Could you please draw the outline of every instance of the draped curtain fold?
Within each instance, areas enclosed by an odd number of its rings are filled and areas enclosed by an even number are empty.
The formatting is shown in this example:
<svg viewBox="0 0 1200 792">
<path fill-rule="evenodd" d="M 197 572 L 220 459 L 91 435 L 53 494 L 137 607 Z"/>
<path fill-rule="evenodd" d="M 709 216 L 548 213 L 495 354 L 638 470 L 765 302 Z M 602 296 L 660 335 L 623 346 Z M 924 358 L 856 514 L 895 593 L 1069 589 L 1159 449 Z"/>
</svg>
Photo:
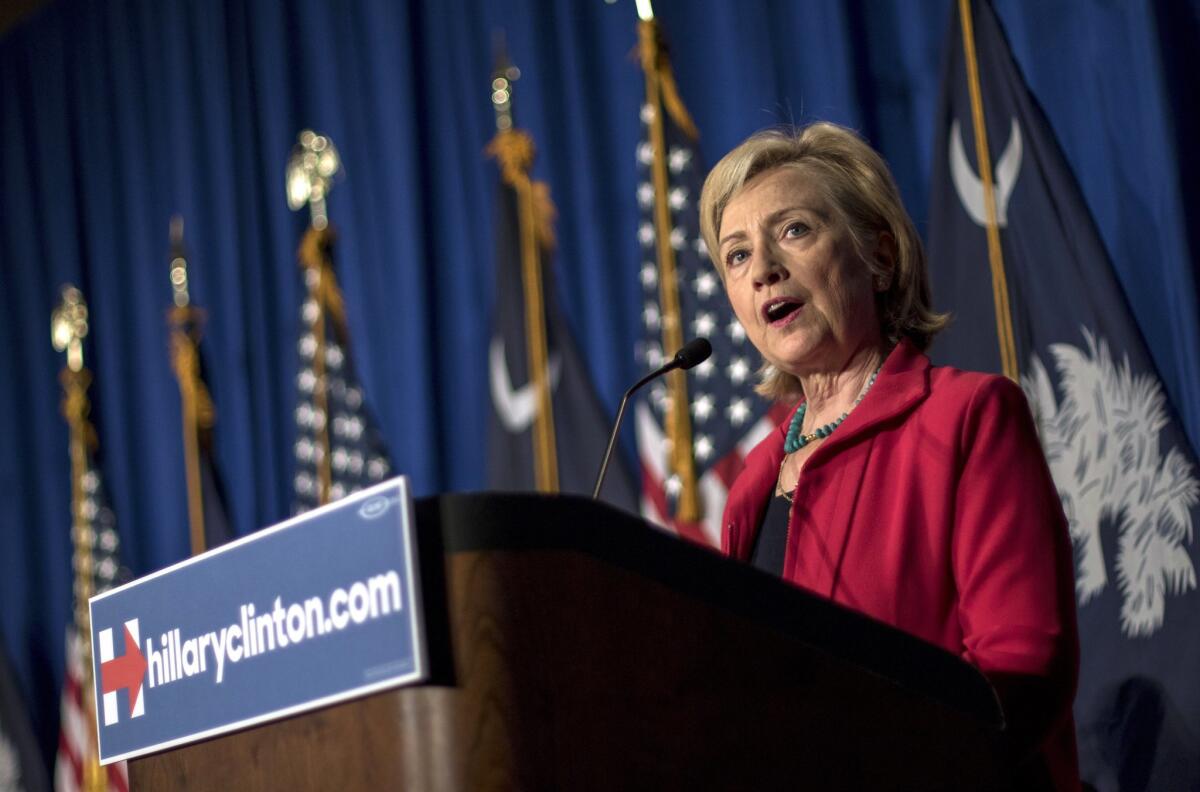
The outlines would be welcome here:
<svg viewBox="0 0 1200 792">
<path fill-rule="evenodd" d="M 494 129 L 489 94 L 493 30 L 504 28 L 510 57 L 523 71 L 516 88 L 516 117 L 540 148 L 533 176 L 549 183 L 559 212 L 556 263 L 561 302 L 609 411 L 637 373 L 632 351 L 641 319 L 635 157 L 642 92 L 633 3 L 568 0 L 285 1 L 199 0 L 59 0 L 0 39 L 0 448 L 0 625 L 48 753 L 57 738 L 56 706 L 71 588 L 67 430 L 58 409 L 60 360 L 49 345 L 49 316 L 63 282 L 81 286 L 92 310 L 86 362 L 96 377 L 91 391 L 103 465 L 130 571 L 140 575 L 186 556 L 188 541 L 178 393 L 168 357 L 168 221 L 177 212 L 185 218 L 193 302 L 209 312 L 202 349 L 218 414 L 216 452 L 240 533 L 284 518 L 289 502 L 301 286 L 295 251 L 307 217 L 286 209 L 283 169 L 298 132 L 307 126 L 333 138 L 346 169 L 328 199 L 356 364 L 398 470 L 411 476 L 417 494 L 482 487 L 494 249 L 490 225 L 496 173 L 482 152 Z M 996 4 L 1022 68 L 1062 141 L 1192 442 L 1200 447 L 1200 342 L 1195 260 L 1200 165 L 1191 151 L 1198 125 L 1185 52 L 1195 52 L 1200 4 L 1193 2 L 1032 4 L 1008 0 Z M 823 118 L 855 126 L 888 158 L 919 229 L 925 231 L 935 108 L 949 0 L 814 1 L 661 0 L 654 5 L 668 37 L 681 94 L 696 120 L 707 165 L 758 127 Z"/>
</svg>

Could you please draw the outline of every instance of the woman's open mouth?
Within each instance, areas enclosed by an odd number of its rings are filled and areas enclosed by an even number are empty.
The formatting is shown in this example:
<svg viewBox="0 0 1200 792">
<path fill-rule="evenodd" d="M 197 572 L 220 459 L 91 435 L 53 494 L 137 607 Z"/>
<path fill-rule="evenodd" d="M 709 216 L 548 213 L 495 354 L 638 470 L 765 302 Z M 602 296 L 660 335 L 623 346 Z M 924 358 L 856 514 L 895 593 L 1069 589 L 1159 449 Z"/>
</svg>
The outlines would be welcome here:
<svg viewBox="0 0 1200 792">
<path fill-rule="evenodd" d="M 781 327 L 786 325 L 797 318 L 800 310 L 804 305 L 804 301 L 794 298 L 773 298 L 763 305 L 761 312 L 763 317 L 771 327 Z"/>
</svg>

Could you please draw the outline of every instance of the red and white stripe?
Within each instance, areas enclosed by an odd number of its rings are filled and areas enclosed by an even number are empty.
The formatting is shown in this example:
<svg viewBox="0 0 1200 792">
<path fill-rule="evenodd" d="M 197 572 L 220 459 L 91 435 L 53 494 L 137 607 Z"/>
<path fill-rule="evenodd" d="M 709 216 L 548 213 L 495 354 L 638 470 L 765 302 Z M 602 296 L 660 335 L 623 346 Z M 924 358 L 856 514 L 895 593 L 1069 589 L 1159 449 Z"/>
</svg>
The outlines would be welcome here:
<svg viewBox="0 0 1200 792">
<path fill-rule="evenodd" d="M 83 789 L 83 773 L 84 763 L 96 739 L 96 725 L 94 719 L 90 718 L 84 706 L 82 682 L 84 675 L 84 667 L 82 647 L 75 630 L 68 627 L 66 639 L 67 661 L 61 704 L 60 736 L 55 771 L 55 792 L 74 792 Z M 125 762 L 111 764 L 104 768 L 109 791 L 117 792 L 128 792 L 129 787 L 127 767 Z"/>
<path fill-rule="evenodd" d="M 645 519 L 667 530 L 697 543 L 716 548 L 720 548 L 722 515 L 730 486 L 744 466 L 745 457 L 782 419 L 782 408 L 774 407 L 751 426 L 732 450 L 705 471 L 698 480 L 703 519 L 697 523 L 688 523 L 676 520 L 669 513 L 665 482 L 670 474 L 667 467 L 667 439 L 644 400 L 635 406 L 635 421 L 642 480 L 641 514 Z"/>
</svg>

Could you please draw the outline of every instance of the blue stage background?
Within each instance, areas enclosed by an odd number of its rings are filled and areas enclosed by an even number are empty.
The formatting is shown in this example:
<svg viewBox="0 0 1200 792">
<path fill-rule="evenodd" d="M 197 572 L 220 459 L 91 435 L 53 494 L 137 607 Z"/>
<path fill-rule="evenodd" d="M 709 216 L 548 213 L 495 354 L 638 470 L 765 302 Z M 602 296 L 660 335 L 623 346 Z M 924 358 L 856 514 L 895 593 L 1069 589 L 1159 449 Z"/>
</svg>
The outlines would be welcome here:
<svg viewBox="0 0 1200 792">
<path fill-rule="evenodd" d="M 168 219 L 177 212 L 185 217 L 193 301 L 209 312 L 203 350 L 218 416 L 217 455 L 239 534 L 278 521 L 289 513 L 301 285 L 295 250 L 308 218 L 286 209 L 283 166 L 301 128 L 329 134 L 342 152 L 346 172 L 328 201 L 357 367 L 398 471 L 411 476 L 416 495 L 483 487 L 488 400 L 487 353 L 494 290 L 492 213 L 498 174 L 482 151 L 495 130 L 489 95 L 493 30 L 505 29 L 510 57 L 523 71 L 516 88 L 516 117 L 540 148 L 533 176 L 548 182 L 558 208 L 558 296 L 609 413 L 638 373 L 632 350 L 640 331 L 635 150 L 643 89 L 633 0 L 438 0 L 434 2 L 59 0 L 0 38 L 0 355 L 0 628 L 48 759 L 57 740 L 57 707 L 71 594 L 68 432 L 59 410 L 61 357 L 50 348 L 49 317 L 64 281 L 81 286 L 92 309 L 86 363 L 94 374 L 92 415 L 127 566 L 137 576 L 185 557 L 188 545 L 178 392 L 168 357 Z M 1200 2 L 1113 3 L 1101 0 L 1037 4 L 1008 0 L 995 3 L 1019 64 L 1066 151 L 1164 381 L 1195 446 L 1200 448 L 1200 331 L 1195 251 L 1200 244 L 1200 122 L 1192 82 L 1200 31 Z M 926 233 L 935 113 L 950 0 L 775 1 L 659 0 L 654 6 L 669 41 L 680 93 L 696 120 L 707 165 L 758 127 L 822 118 L 857 127 L 890 161 L 911 214 Z"/>
</svg>

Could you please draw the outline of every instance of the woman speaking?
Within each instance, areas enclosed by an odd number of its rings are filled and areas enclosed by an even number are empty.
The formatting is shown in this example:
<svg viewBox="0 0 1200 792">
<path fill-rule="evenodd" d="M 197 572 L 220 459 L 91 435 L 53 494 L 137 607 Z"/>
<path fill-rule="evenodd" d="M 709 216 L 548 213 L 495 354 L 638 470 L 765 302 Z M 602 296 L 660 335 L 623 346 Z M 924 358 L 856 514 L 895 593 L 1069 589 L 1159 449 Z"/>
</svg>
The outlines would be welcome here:
<svg viewBox="0 0 1200 792">
<path fill-rule="evenodd" d="M 705 182 L 700 205 L 702 233 L 738 320 L 764 359 L 759 393 L 795 408 L 747 457 L 745 469 L 731 488 L 723 522 L 722 551 L 957 654 L 984 672 L 999 694 L 1022 788 L 1078 789 L 1079 783 L 1071 706 L 1079 667 L 1072 554 L 1064 517 L 1022 389 L 1004 377 L 933 366 L 923 352 L 948 319 L 932 311 L 923 249 L 883 159 L 855 134 L 830 123 L 815 123 L 796 133 L 768 131 L 755 134 L 719 161 Z"/>
</svg>

